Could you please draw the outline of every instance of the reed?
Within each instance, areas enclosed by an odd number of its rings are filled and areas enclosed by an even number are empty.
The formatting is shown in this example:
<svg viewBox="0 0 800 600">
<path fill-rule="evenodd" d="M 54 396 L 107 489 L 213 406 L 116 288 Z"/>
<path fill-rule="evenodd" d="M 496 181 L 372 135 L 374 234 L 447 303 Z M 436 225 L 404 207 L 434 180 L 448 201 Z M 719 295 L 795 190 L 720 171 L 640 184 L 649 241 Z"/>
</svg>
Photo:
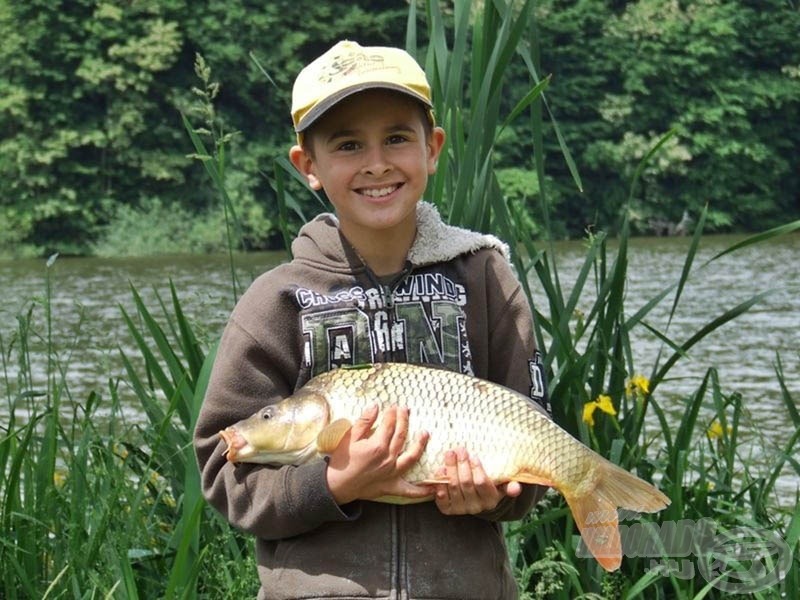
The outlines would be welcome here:
<svg viewBox="0 0 800 600">
<path fill-rule="evenodd" d="M 9 419 L 0 431 L 0 582 L 3 598 L 169 598 L 253 596 L 257 588 L 250 541 L 236 534 L 202 501 L 190 435 L 210 367 L 172 288 L 170 302 L 159 301 L 160 314 L 153 316 L 133 289 L 136 313 L 121 311 L 141 356 L 123 356 L 127 376 L 124 381 L 109 380 L 106 391 L 92 391 L 85 399 L 73 397 L 69 388 L 70 352 L 58 352 L 53 344 L 50 308 L 53 260 L 46 266 L 46 294 L 19 317 L 17 330 L 7 339 L 0 337 L 3 381 Z M 144 421 L 124 411 L 121 396 L 132 392 L 138 400 Z M 33 356 L 40 352 L 46 357 L 44 373 L 35 372 Z M 81 315 L 69 347 L 81 344 Z"/>
</svg>

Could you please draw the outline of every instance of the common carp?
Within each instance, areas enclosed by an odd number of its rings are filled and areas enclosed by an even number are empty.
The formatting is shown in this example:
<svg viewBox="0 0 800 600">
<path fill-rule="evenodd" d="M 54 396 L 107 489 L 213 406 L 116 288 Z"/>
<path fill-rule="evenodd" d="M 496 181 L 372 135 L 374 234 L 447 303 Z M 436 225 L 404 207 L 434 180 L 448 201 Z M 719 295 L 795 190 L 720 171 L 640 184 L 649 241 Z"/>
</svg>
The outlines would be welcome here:
<svg viewBox="0 0 800 600">
<path fill-rule="evenodd" d="M 333 451 L 354 422 L 367 407 L 377 404 L 382 410 L 391 405 L 406 406 L 410 411 L 408 439 L 412 439 L 416 433 L 425 429 L 430 435 L 423 456 L 405 475 L 405 480 L 420 485 L 442 483 L 435 475 L 444 464 L 444 452 L 463 446 L 470 455 L 479 457 L 487 476 L 497 485 L 511 481 L 549 486 L 563 494 L 588 549 L 606 570 L 615 571 L 621 564 L 621 545 L 617 508 L 640 512 L 657 512 L 671 501 L 655 487 L 600 456 L 561 428 L 527 397 L 495 383 L 439 368 L 399 363 L 384 363 L 335 369 L 316 376 L 294 394 L 221 431 L 227 446 L 227 459 L 232 462 L 251 462 L 277 465 L 298 464 Z M 382 501 L 398 503 L 400 499 L 386 498 Z"/>
</svg>

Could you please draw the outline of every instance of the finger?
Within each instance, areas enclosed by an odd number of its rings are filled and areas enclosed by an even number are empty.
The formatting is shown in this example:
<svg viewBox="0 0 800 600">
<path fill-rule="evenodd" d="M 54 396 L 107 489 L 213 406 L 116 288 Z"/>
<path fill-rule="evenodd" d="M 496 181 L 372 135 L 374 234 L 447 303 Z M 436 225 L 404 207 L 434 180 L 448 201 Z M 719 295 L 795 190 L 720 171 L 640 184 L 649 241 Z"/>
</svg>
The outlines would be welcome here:
<svg viewBox="0 0 800 600">
<path fill-rule="evenodd" d="M 474 494 L 474 485 L 471 460 L 465 448 L 460 448 L 456 451 L 457 463 L 457 471 L 459 484 L 462 494 L 465 496 Z"/>
<path fill-rule="evenodd" d="M 382 419 L 375 433 L 375 438 L 377 442 L 388 448 L 396 428 L 397 416 L 397 412 L 398 410 L 396 406 L 389 406 L 384 412 Z"/>
<path fill-rule="evenodd" d="M 448 484 L 448 490 L 450 509 L 450 514 L 463 514 L 465 503 L 461 486 L 459 466 L 459 458 L 458 454 L 459 450 L 455 451 L 448 451 L 445 455 L 445 467 L 447 472 Z"/>
<path fill-rule="evenodd" d="M 500 491 L 509 497 L 514 498 L 519 496 L 522 492 L 522 486 L 519 482 L 515 481 L 510 481 L 502 486 L 501 485 Z"/>
<path fill-rule="evenodd" d="M 458 463 L 458 475 L 461 494 L 464 503 L 459 507 L 456 502 L 454 509 L 460 510 L 462 514 L 477 514 L 483 510 L 483 500 L 478 493 L 473 476 L 473 462 L 465 449 L 462 448 L 456 451 Z"/>
<path fill-rule="evenodd" d="M 398 478 L 397 484 L 390 487 L 389 492 L 390 494 L 413 498 L 427 498 L 433 496 L 434 492 L 430 486 L 421 486 L 412 484 L 400 478 Z"/>
<path fill-rule="evenodd" d="M 396 462 L 396 467 L 401 474 L 406 471 L 419 461 L 423 454 L 430 437 L 428 431 L 422 431 L 416 435 L 406 451 L 399 456 Z"/>
<path fill-rule="evenodd" d="M 449 506 L 452 502 L 451 494 L 461 494 L 458 487 L 457 468 L 457 461 L 455 451 L 446 451 L 444 457 L 444 466 L 437 472 L 437 476 L 447 479 L 447 482 L 438 486 L 439 493 L 437 495 Z"/>
<path fill-rule="evenodd" d="M 486 474 L 478 457 L 471 457 L 470 462 L 472 469 L 472 477 L 474 488 L 481 510 L 489 510 L 495 507 L 502 497 L 502 493 Z"/>
<path fill-rule="evenodd" d="M 435 500 L 441 511 L 444 507 L 448 507 L 450 503 L 449 496 L 449 486 L 445 483 L 434 485 L 435 493 Z M 445 467 L 440 467 L 435 473 L 435 477 L 438 479 L 444 479 L 447 475 L 447 471 Z"/>
<path fill-rule="evenodd" d="M 378 406 L 374 404 L 364 410 L 359 418 L 355 422 L 351 430 L 351 440 L 359 440 L 369 436 L 371 430 L 377 418 L 378 412 Z"/>
<path fill-rule="evenodd" d="M 436 496 L 437 505 L 440 501 L 450 503 L 450 492 L 448 491 L 448 487 L 446 483 L 440 483 L 433 486 Z M 444 479 L 447 475 L 447 469 L 440 467 L 434 474 L 435 479 Z"/>
<path fill-rule="evenodd" d="M 399 455 L 402 451 L 407 439 L 409 420 L 409 412 L 408 408 L 402 407 L 398 407 L 396 411 L 396 420 L 393 434 L 389 443 L 389 449 L 392 455 Z"/>
</svg>

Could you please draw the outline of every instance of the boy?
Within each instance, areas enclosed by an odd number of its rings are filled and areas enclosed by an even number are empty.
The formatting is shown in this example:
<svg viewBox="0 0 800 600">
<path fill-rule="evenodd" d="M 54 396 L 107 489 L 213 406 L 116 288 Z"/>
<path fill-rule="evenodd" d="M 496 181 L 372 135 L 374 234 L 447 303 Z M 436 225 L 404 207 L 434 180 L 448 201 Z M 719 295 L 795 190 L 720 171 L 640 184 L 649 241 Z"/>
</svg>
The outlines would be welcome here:
<svg viewBox="0 0 800 600">
<path fill-rule="evenodd" d="M 496 238 L 445 225 L 432 205 L 420 201 L 444 144 L 445 132 L 434 124 L 428 81 L 417 63 L 403 50 L 341 42 L 303 69 L 293 87 L 292 116 L 299 143 L 290 149 L 291 161 L 313 189 L 323 190 L 336 210 L 305 225 L 292 245 L 294 260 L 259 277 L 237 304 L 226 327 L 194 435 L 205 496 L 234 526 L 255 535 L 262 599 L 318 598 L 507 599 L 517 595 L 499 521 L 521 518 L 544 491 L 537 486 L 494 486 L 486 477 L 478 459 L 459 447 L 448 453 L 441 471 L 450 482 L 430 488 L 410 484 L 402 476 L 424 452 L 426 434 L 407 442 L 409 411 L 391 408 L 378 420 L 377 408 L 365 412 L 329 458 L 281 468 L 226 462 L 217 432 L 269 403 L 279 402 L 318 373 L 343 365 L 392 361 L 436 364 L 498 382 L 544 402 L 529 308 L 508 263 L 506 246 Z M 399 506 L 369 501 L 386 494 L 420 498 L 433 494 L 436 501 Z"/>
</svg>

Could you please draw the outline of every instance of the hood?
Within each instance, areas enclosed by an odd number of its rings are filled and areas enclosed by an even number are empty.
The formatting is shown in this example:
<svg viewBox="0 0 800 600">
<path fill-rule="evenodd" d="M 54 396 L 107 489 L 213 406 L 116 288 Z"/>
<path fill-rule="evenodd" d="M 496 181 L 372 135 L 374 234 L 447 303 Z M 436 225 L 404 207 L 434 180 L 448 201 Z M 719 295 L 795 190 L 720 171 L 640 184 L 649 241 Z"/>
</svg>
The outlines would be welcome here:
<svg viewBox="0 0 800 600">
<path fill-rule="evenodd" d="M 472 253 L 485 248 L 498 250 L 510 261 L 510 253 L 508 245 L 495 236 L 476 232 L 444 223 L 436 207 L 427 202 L 419 202 L 417 206 L 417 234 L 407 257 L 408 261 L 415 267 L 448 261 L 460 255 Z M 363 264 L 352 247 L 339 230 L 336 215 L 324 212 L 302 227 L 292 246 L 293 255 L 297 259 L 321 264 L 336 271 L 363 268 Z"/>
</svg>

